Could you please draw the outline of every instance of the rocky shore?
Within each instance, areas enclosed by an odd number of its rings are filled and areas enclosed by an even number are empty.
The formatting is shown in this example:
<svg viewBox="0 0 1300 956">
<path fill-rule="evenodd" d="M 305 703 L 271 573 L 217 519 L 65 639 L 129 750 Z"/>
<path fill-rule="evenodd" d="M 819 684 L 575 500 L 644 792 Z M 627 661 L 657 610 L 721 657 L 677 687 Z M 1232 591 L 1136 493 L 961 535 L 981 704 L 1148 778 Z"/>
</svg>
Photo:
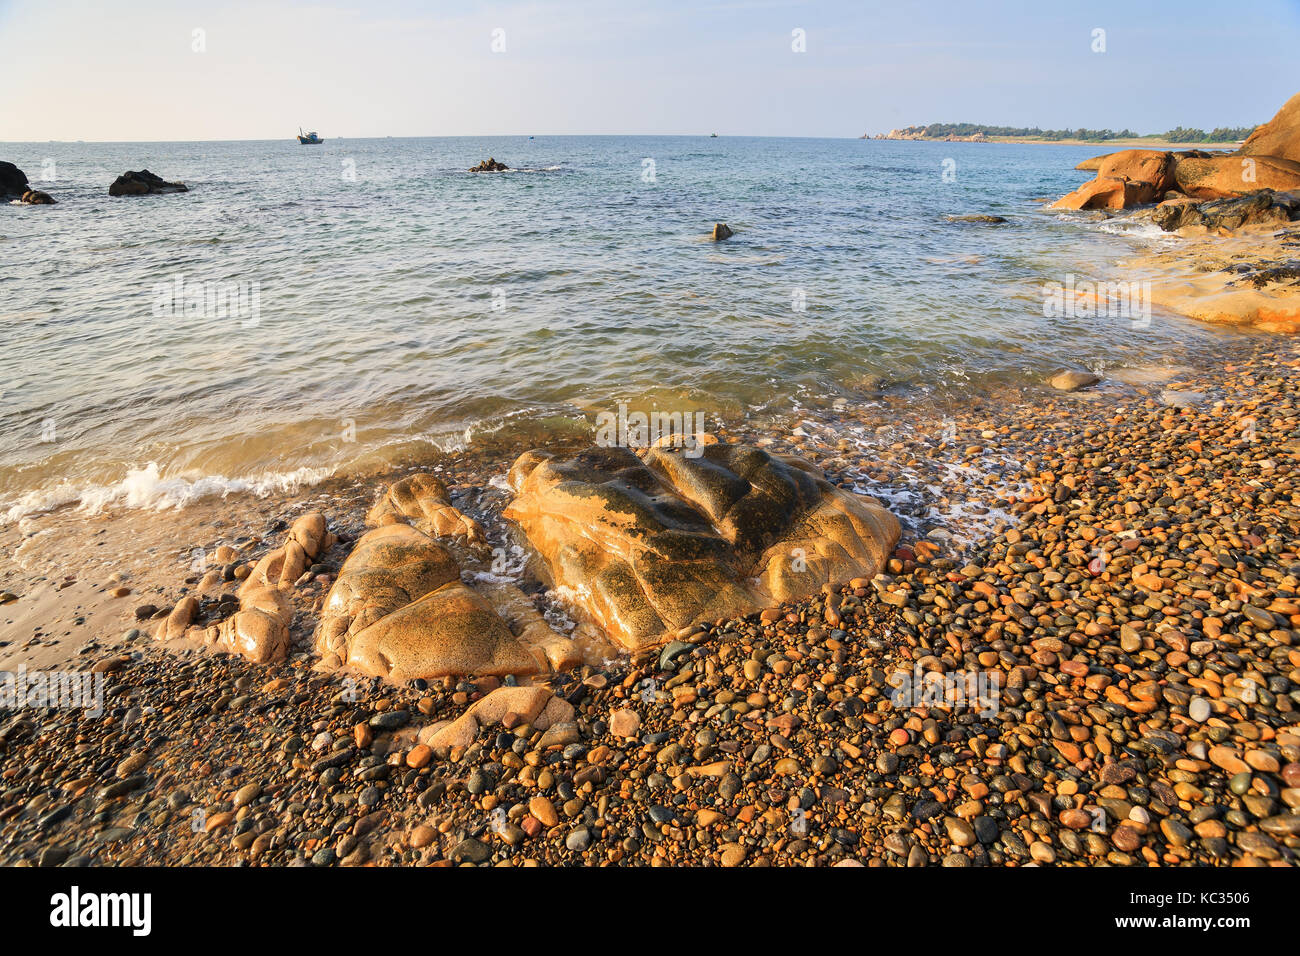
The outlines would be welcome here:
<svg viewBox="0 0 1300 956">
<path fill-rule="evenodd" d="M 1226 367 L 1149 384 L 1096 389 L 881 427 L 872 443 L 810 421 L 780 433 L 719 436 L 814 461 L 834 486 L 870 486 L 908 469 L 932 477 L 926 500 L 896 508 L 904 535 L 877 575 L 739 616 L 706 620 L 660 645 L 531 676 L 418 678 L 395 684 L 348 669 L 322 670 L 312 639 L 341 566 L 364 529 L 374 493 L 307 502 L 239 541 L 241 557 L 219 567 L 220 587 L 198 596 L 199 573 L 143 613 L 162 622 L 189 596 L 200 620 L 227 618 L 236 588 L 309 507 L 322 510 L 340 541 L 309 562 L 288 592 L 294 608 L 287 661 L 266 666 L 191 646 L 168 650 L 139 633 L 107 652 L 89 645 L 81 666 L 106 674 L 105 716 L 29 708 L 0 724 L 0 863 L 22 865 L 909 865 L 1293 865 L 1300 845 L 1300 677 L 1296 466 L 1300 451 L 1300 352 L 1288 342 L 1254 345 Z M 452 506 L 494 541 L 505 496 L 485 492 L 484 463 L 468 457 L 440 475 Z"/>
</svg>

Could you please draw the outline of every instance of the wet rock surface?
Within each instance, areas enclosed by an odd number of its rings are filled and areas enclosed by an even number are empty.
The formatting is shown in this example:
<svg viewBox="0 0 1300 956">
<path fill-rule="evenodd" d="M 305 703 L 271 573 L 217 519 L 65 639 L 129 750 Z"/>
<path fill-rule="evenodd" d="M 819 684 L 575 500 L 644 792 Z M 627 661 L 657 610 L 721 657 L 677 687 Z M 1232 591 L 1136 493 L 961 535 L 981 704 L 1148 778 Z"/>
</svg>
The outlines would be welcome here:
<svg viewBox="0 0 1300 956">
<path fill-rule="evenodd" d="M 898 537 L 898 522 L 875 501 L 834 488 L 815 466 L 795 457 L 776 457 L 758 448 L 716 443 L 688 451 L 652 447 L 639 456 L 625 447 L 593 447 L 565 461 L 544 452 L 526 452 L 511 468 L 509 482 L 516 495 L 502 514 L 519 527 L 545 564 L 550 583 L 574 595 L 574 603 L 612 639 L 633 651 L 662 642 L 672 633 L 704 621 L 759 609 L 878 571 Z"/>
</svg>

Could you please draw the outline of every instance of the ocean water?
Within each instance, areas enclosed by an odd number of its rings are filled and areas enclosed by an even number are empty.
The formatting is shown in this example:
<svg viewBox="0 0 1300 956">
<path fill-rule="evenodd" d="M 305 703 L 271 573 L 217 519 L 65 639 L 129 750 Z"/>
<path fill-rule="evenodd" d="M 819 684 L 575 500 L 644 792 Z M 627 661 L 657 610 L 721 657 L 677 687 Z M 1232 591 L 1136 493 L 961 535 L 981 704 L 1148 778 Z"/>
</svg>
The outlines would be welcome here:
<svg viewBox="0 0 1300 956">
<path fill-rule="evenodd" d="M 0 207 L 0 522 L 63 503 L 156 506 L 227 491 L 263 491 L 463 445 L 504 429 L 537 434 L 590 431 L 596 413 L 618 408 L 704 413 L 708 421 L 767 415 L 892 391 L 934 401 L 964 402 L 993 388 L 1033 387 L 1055 368 L 1162 365 L 1233 334 L 1160 313 L 1142 330 L 1120 317 L 1045 318 L 1044 283 L 1114 276 L 1116 260 L 1162 238 L 1044 213 L 1036 199 L 1061 195 L 1088 177 L 1071 168 L 1097 148 L 803 139 L 666 137 L 337 139 L 319 147 L 279 142 L 0 145 L 0 153 L 60 202 L 55 207 Z M 112 200 L 106 187 L 122 170 L 142 168 L 191 186 L 186 194 Z M 465 170 L 490 155 L 518 171 L 472 175 Z M 951 223 L 946 215 L 1004 215 L 1005 225 Z M 737 234 L 716 245 L 706 238 L 714 221 L 726 221 Z"/>
</svg>

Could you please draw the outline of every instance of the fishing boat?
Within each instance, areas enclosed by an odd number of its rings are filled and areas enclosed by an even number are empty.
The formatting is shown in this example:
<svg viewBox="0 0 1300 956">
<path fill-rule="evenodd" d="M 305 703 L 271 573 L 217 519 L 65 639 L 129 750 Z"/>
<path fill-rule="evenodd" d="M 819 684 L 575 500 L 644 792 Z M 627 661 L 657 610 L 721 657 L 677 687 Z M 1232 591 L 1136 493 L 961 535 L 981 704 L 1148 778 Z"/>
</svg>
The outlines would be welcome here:
<svg viewBox="0 0 1300 956">
<path fill-rule="evenodd" d="M 303 145 L 316 145 L 324 143 L 323 139 L 319 138 L 317 133 L 313 131 L 305 134 L 300 126 L 297 138 L 299 143 Z"/>
</svg>

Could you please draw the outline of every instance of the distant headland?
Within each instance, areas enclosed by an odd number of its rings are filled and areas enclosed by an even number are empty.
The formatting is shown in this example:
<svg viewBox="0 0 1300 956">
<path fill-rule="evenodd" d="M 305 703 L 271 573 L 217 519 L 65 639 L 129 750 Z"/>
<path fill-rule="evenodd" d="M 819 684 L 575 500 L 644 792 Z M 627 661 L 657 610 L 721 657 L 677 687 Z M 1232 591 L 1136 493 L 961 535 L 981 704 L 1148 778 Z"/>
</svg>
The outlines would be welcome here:
<svg viewBox="0 0 1300 956">
<path fill-rule="evenodd" d="M 876 135 L 863 134 L 862 139 L 915 140 L 958 142 L 1048 143 L 1071 144 L 1112 143 L 1118 145 L 1236 145 L 1249 136 L 1256 126 L 1234 128 L 1220 127 L 1207 132 L 1201 129 L 1177 127 L 1162 134 L 1140 134 L 1127 129 L 1116 131 L 1108 129 L 1094 130 L 1085 128 L 1052 130 L 1048 129 L 982 125 L 970 123 L 936 123 L 922 126 L 911 126 Z"/>
</svg>

